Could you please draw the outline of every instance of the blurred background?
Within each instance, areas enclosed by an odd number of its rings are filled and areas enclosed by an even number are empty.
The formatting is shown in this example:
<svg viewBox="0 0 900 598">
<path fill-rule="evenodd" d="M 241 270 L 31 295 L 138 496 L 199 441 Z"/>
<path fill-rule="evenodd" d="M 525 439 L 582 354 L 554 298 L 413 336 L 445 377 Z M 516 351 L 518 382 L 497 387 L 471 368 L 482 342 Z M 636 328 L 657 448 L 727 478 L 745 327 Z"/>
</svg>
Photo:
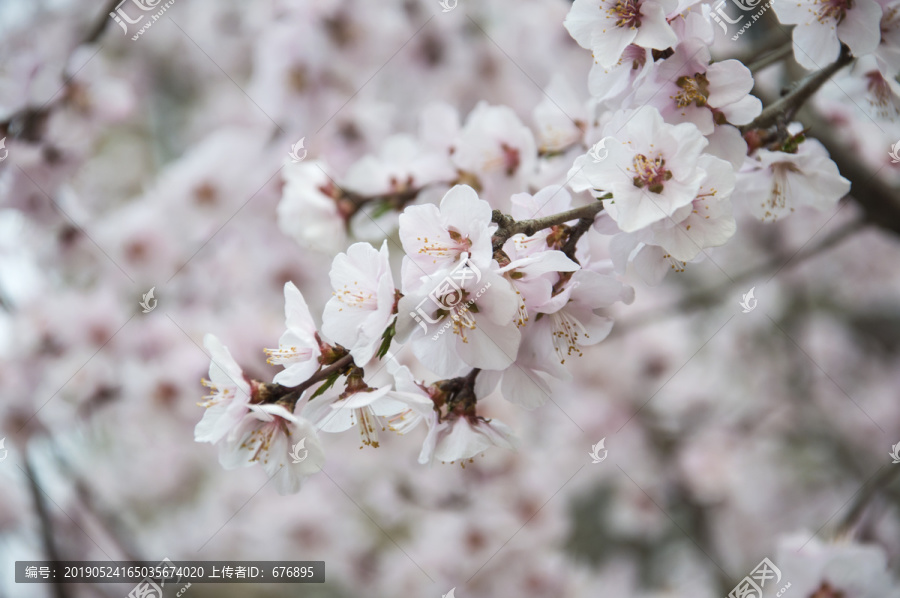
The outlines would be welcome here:
<svg viewBox="0 0 900 598">
<path fill-rule="evenodd" d="M 205 332 L 219 336 L 252 379 L 273 376 L 261 348 L 274 346 L 283 328 L 283 283 L 293 280 L 318 315 L 330 294 L 327 274 L 333 254 L 297 243 L 279 228 L 277 212 L 287 151 L 302 137 L 309 154 L 340 174 L 394 133 L 416 133 L 424 105 L 450 103 L 464 116 L 480 101 L 510 106 L 529 127 L 554 75 L 586 103 L 591 55 L 576 45 L 561 24 L 571 4 L 562 0 L 465 2 L 445 13 L 437 0 L 370 2 L 350 0 L 283 1 L 177 0 L 136 40 L 107 16 L 116 2 L 4 0 L 0 4 L 0 123 L 8 154 L 0 166 L 0 431 L 7 452 L 0 464 L 0 598 L 125 596 L 130 585 L 15 585 L 13 562 L 53 558 L 95 560 L 325 560 L 327 583 L 320 585 L 192 585 L 189 596 L 441 596 L 454 587 L 456 597 L 724 596 L 766 556 L 779 567 L 791 597 L 897 596 L 900 567 L 900 492 L 889 453 L 900 440 L 900 249 L 897 225 L 876 208 L 896 201 L 900 170 L 886 155 L 900 131 L 890 115 L 873 120 L 827 84 L 807 111 L 854 190 L 833 212 L 802 211 L 774 224 L 760 224 L 737 205 L 738 232 L 730 243 L 653 288 L 628 275 L 638 300 L 616 310 L 613 335 L 570 364 L 576 380 L 554 388 L 553 401 L 532 413 L 498 400 L 484 407 L 516 430 L 519 451 L 493 449 L 469 465 L 418 466 L 421 432 L 384 438 L 381 448 L 360 450 L 356 434 L 323 435 L 328 463 L 296 496 L 277 496 L 260 468 L 223 471 L 212 446 L 192 441 L 209 360 L 201 345 Z M 736 43 L 723 37 L 713 55 L 749 59 L 786 42 L 769 15 Z M 788 62 L 759 72 L 759 96 L 770 99 L 801 73 Z M 575 154 L 545 160 L 547 172 L 564 172 Z M 603 463 L 592 463 L 588 452 L 602 438 L 609 453 Z M 738 302 L 753 287 L 759 308 L 744 314 Z M 145 314 L 138 302 L 153 287 L 157 308 Z"/>
</svg>

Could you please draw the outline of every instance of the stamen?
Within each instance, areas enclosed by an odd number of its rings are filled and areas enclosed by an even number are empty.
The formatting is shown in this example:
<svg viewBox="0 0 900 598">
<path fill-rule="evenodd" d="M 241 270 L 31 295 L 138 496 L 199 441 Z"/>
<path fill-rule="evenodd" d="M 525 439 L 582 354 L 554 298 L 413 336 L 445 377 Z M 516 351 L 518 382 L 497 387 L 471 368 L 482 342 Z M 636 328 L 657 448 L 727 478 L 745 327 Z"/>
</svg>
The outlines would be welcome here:
<svg viewBox="0 0 900 598">
<path fill-rule="evenodd" d="M 615 19 L 615 27 L 625 27 L 635 29 L 641 25 L 641 17 L 640 8 L 641 4 L 639 0 L 619 0 L 615 5 L 607 10 L 607 16 L 611 19 Z"/>
<path fill-rule="evenodd" d="M 646 187 L 650 192 L 660 194 L 664 188 L 664 182 L 671 179 L 673 175 L 670 171 L 665 168 L 665 159 L 661 157 L 657 157 L 652 160 L 643 154 L 636 154 L 633 160 L 633 166 L 627 170 L 636 173 L 632 180 L 635 187 L 642 188 Z"/>
<path fill-rule="evenodd" d="M 685 76 L 679 77 L 676 83 L 681 90 L 675 95 L 669 97 L 675 100 L 677 108 L 684 108 L 692 104 L 692 103 L 699 107 L 703 107 L 707 105 L 708 97 L 708 88 L 709 82 L 704 73 L 695 73 L 693 77 Z"/>
<path fill-rule="evenodd" d="M 377 429 L 379 425 L 376 416 L 369 406 L 365 406 L 354 410 L 361 435 L 363 445 L 367 445 L 375 448 L 379 448 L 378 435 Z"/>
<path fill-rule="evenodd" d="M 268 355 L 267 363 L 271 365 L 276 365 L 298 361 L 304 361 L 312 358 L 312 349 L 308 348 L 300 349 L 295 346 L 279 346 L 279 349 L 264 349 L 264 353 Z"/>
<path fill-rule="evenodd" d="M 550 314 L 552 327 L 552 341 L 554 350 L 560 359 L 561 364 L 565 364 L 565 359 L 573 353 L 580 357 L 584 354 L 580 349 L 580 344 L 579 339 L 582 335 L 586 338 L 590 338 L 583 324 L 578 320 L 562 310 L 553 314 Z"/>
</svg>

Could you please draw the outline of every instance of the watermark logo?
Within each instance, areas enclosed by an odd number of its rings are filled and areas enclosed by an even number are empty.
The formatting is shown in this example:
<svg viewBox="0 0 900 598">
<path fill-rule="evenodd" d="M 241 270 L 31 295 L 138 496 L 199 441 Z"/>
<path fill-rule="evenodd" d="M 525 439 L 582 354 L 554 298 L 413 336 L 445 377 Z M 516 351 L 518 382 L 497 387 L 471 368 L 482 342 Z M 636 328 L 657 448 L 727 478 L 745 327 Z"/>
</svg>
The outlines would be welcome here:
<svg viewBox="0 0 900 598">
<path fill-rule="evenodd" d="M 762 598 L 763 590 L 767 582 L 771 581 L 773 585 L 781 582 L 782 574 L 779 568 L 774 565 L 768 558 L 764 558 L 754 569 L 751 573 L 738 583 L 732 591 L 728 594 L 728 598 Z M 791 585 L 789 582 L 777 592 L 776 596 L 780 598 Z"/>
<path fill-rule="evenodd" d="M 602 139 L 593 146 L 589 152 L 589 156 L 590 156 L 594 163 L 599 163 L 606 159 L 608 155 L 608 151 L 605 147 L 605 143 L 606 139 Z"/>
<path fill-rule="evenodd" d="M 898 142 L 893 145 L 889 154 L 892 163 L 900 163 L 900 139 Z"/>
<path fill-rule="evenodd" d="M 142 12 L 149 12 L 159 8 L 158 12 L 150 16 L 150 20 L 142 24 L 136 34 L 132 36 L 132 40 L 136 40 L 151 26 L 158 20 L 169 7 L 174 4 L 175 0 L 170 0 L 160 6 L 160 3 L 164 0 L 130 0 L 130 2 Z M 109 15 L 122 29 L 124 34 L 128 35 L 128 26 L 139 23 L 148 15 L 140 14 L 135 18 L 128 14 L 123 7 L 129 0 L 122 0 Z"/>
<path fill-rule="evenodd" d="M 442 598 L 455 598 L 455 593 L 454 595 L 455 589 L 455 587 L 454 587 L 446 594 L 442 595 Z"/>
<path fill-rule="evenodd" d="M 180 575 L 175 579 L 175 573 L 178 569 L 175 564 L 170 559 L 166 558 L 153 568 L 163 574 L 158 576 L 159 584 L 152 577 L 147 577 L 140 582 L 127 594 L 126 598 L 164 598 L 163 589 L 167 580 L 179 583 L 181 579 Z M 180 598 L 192 584 L 188 583 L 179 589 L 175 596 Z"/>
<path fill-rule="evenodd" d="M 304 437 L 298 442 L 292 446 L 292 450 L 290 454 L 293 463 L 296 464 L 303 462 L 308 456 L 308 449 L 305 449 L 305 442 L 306 438 Z M 300 452 L 302 449 L 302 457 Z"/>
<path fill-rule="evenodd" d="M 460 262 L 416 307 L 416 311 L 408 313 L 422 328 L 427 334 L 428 328 L 427 324 L 436 324 L 449 314 L 452 320 L 470 328 L 474 327 L 474 319 L 470 311 L 476 300 L 490 287 L 490 282 L 478 292 L 474 298 L 464 303 L 467 294 L 463 287 L 472 279 L 472 283 L 476 284 L 481 281 L 482 273 L 469 259 L 468 254 L 463 253 Z M 433 319 L 422 306 L 430 299 L 436 308 L 437 317 Z M 433 338 L 434 341 L 453 322 L 447 322 Z"/>
<path fill-rule="evenodd" d="M 743 309 L 743 313 L 748 313 L 754 310 L 757 305 L 757 301 L 754 296 L 755 288 L 756 287 L 752 287 L 746 294 L 743 294 L 742 299 L 739 303 Z"/>
<path fill-rule="evenodd" d="M 291 148 L 291 152 L 289 152 L 289 156 L 293 163 L 298 163 L 305 159 L 307 155 L 307 151 L 304 147 L 305 136 L 295 144 Z M 302 155 L 299 153 L 302 149 Z"/>
<path fill-rule="evenodd" d="M 6 438 L 5 437 L 1 439 L 0 440 L 0 462 L 4 461 L 7 457 L 8 455 L 8 451 L 4 446 Z"/>
<path fill-rule="evenodd" d="M 157 301 L 154 297 L 154 293 L 155 287 L 152 287 L 148 293 L 144 294 L 142 300 L 139 304 L 143 309 L 143 313 L 149 313 L 157 306 Z M 152 305 L 148 302 L 152 301 Z"/>
<path fill-rule="evenodd" d="M 2 155 L 0 155 L 0 162 L 4 161 L 8 156 L 8 150 L 5 146 L 6 137 L 0 139 L 0 150 L 2 150 Z"/>
<path fill-rule="evenodd" d="M 893 458 L 892 464 L 900 463 L 900 443 L 892 445 L 892 452 L 888 454 Z M 2 441 L 0 441 L 0 447 L 2 447 Z"/>
<path fill-rule="evenodd" d="M 762 0 L 731 0 L 741 11 L 748 12 L 760 8 L 756 13 L 749 15 L 740 14 L 737 18 L 733 18 L 725 12 L 724 7 L 726 0 L 721 0 L 710 12 L 710 16 L 716 23 L 720 25 L 723 31 L 727 34 L 729 26 L 725 23 L 736 24 L 742 21 L 746 15 L 750 18 L 731 39 L 734 41 L 748 29 L 753 25 L 772 4 L 774 0 L 770 0 L 760 7 L 758 6 Z"/>
<path fill-rule="evenodd" d="M 440 0 L 440 4 L 443 13 L 449 12 L 455 8 L 456 8 L 458 4 L 458 0 Z M 452 589 L 451 592 L 452 595 Z M 449 597 L 452 598 L 452 596 Z"/>
<path fill-rule="evenodd" d="M 603 462 L 607 458 L 608 454 L 608 450 L 604 447 L 605 440 L 605 436 L 596 444 L 592 445 L 592 449 L 589 455 L 593 459 L 592 463 L 595 464 Z M 602 449 L 603 454 L 601 457 L 599 453 Z"/>
</svg>

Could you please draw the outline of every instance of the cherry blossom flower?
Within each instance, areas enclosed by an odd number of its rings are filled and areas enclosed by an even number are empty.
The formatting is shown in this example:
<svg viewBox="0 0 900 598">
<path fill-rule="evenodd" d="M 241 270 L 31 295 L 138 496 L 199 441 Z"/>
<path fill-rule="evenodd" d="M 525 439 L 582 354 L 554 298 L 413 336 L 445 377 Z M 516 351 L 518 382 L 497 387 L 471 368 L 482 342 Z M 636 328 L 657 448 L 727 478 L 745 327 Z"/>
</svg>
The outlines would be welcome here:
<svg viewBox="0 0 900 598">
<path fill-rule="evenodd" d="M 433 287 L 420 284 L 417 291 L 408 294 L 399 300 L 396 339 L 400 342 L 410 341 L 414 353 L 423 365 L 439 376 L 448 377 L 457 376 L 471 368 L 492 369 L 504 369 L 514 361 L 520 339 L 518 328 L 513 320 L 517 310 L 517 295 L 509 281 L 496 272 L 497 266 L 494 261 L 491 266 L 483 269 L 467 262 L 437 273 L 431 278 L 437 282 Z"/>
<path fill-rule="evenodd" d="M 482 371 L 478 377 L 476 388 L 477 394 L 486 396 L 499 386 L 500 392 L 504 399 L 514 404 L 529 410 L 534 409 L 546 403 L 552 392 L 550 381 L 571 381 L 572 375 L 555 353 L 555 346 L 548 340 L 545 327 L 530 325 L 522 328 L 522 339 L 515 361 L 510 367 L 500 371 Z"/>
<path fill-rule="evenodd" d="M 433 102 L 426 105 L 422 111 L 419 127 L 419 137 L 423 145 L 432 151 L 450 156 L 461 128 L 459 112 L 453 105 L 443 102 Z"/>
<path fill-rule="evenodd" d="M 714 137 L 706 151 L 730 161 L 739 169 L 746 155 L 747 146 L 737 129 L 732 126 L 748 124 L 761 113 L 762 107 L 760 100 L 749 93 L 755 84 L 750 70 L 737 60 L 724 60 L 710 64 L 709 48 L 701 40 L 691 39 L 678 45 L 671 56 L 656 63 L 648 70 L 650 74 L 635 84 L 633 102 L 638 105 L 650 104 L 658 108 L 665 121 L 672 124 L 690 122 L 697 126 L 702 134 Z"/>
<path fill-rule="evenodd" d="M 793 31 L 794 58 L 802 66 L 808 69 L 820 69 L 838 59 L 841 43 L 847 45 L 855 56 L 861 56 L 875 51 L 879 43 L 880 35 L 879 25 L 883 8 L 874 0 L 855 0 L 851 3 L 844 0 L 799 0 L 795 2 L 774 2 L 773 7 L 778 18 L 784 24 L 796 25 Z"/>
<path fill-rule="evenodd" d="M 553 76 L 545 91 L 545 96 L 533 111 L 533 117 L 537 127 L 537 139 L 539 143 L 539 148 L 542 153 L 551 153 L 563 151 L 572 146 L 579 143 L 583 135 L 583 130 L 586 126 L 587 114 L 585 105 L 562 75 L 557 74 Z"/>
<path fill-rule="evenodd" d="M 888 76 L 879 68 L 881 63 L 872 54 L 858 59 L 852 67 L 843 71 L 843 77 L 835 76 L 835 83 L 840 89 L 830 95 L 837 100 L 845 104 L 850 108 L 860 108 L 873 120 L 884 122 L 896 122 L 900 116 L 900 84 L 892 77 Z"/>
<path fill-rule="evenodd" d="M 631 43 L 625 48 L 617 61 L 611 65 L 605 67 L 595 60 L 589 75 L 588 84 L 591 95 L 599 101 L 607 101 L 611 104 L 620 100 L 631 93 L 633 89 L 649 71 L 645 69 L 646 65 L 653 64 L 652 54 L 651 50 Z"/>
<path fill-rule="evenodd" d="M 250 410 L 231 432 L 225 442 L 220 445 L 220 463 L 227 469 L 249 466 L 260 462 L 270 478 L 275 477 L 275 487 L 279 494 L 298 493 L 303 479 L 319 471 L 325 463 L 324 451 L 318 439 L 315 428 L 309 421 L 295 416 L 280 404 L 251 405 Z M 297 464 L 291 456 L 292 442 L 302 441 L 307 452 L 305 458 Z"/>
<path fill-rule="evenodd" d="M 560 185 L 551 185 L 541 189 L 533 195 L 528 193 L 517 193 L 511 197 L 511 208 L 510 213 L 515 219 L 520 220 L 548 217 L 570 209 L 572 202 L 571 195 L 565 187 Z"/>
<path fill-rule="evenodd" d="M 529 320 L 529 310 L 533 310 L 535 306 L 544 304 L 550 300 L 554 285 L 559 281 L 559 272 L 573 272 L 580 266 L 559 250 L 549 250 L 532 252 L 526 236 L 522 233 L 509 238 L 502 248 L 511 261 L 497 271 L 509 280 L 516 292 L 519 306 L 516 322 L 519 327 L 524 326 Z M 525 249 L 520 253 L 520 247 Z"/>
<path fill-rule="evenodd" d="M 491 106 L 482 100 L 468 116 L 455 144 L 452 159 L 455 165 L 462 171 L 476 176 L 493 205 L 499 209 L 506 208 L 502 201 L 518 188 L 519 183 L 534 171 L 537 155 L 537 146 L 532 131 L 524 125 L 512 109 L 505 106 Z"/>
<path fill-rule="evenodd" d="M 210 393 L 201 404 L 206 410 L 201 421 L 195 426 L 195 441 L 215 443 L 225 437 L 242 419 L 248 411 L 251 398 L 251 384 L 228 350 L 216 336 L 207 333 L 204 338 L 204 345 L 211 357 L 209 369 L 209 380 L 203 380 L 203 385 L 210 389 Z"/>
<path fill-rule="evenodd" d="M 389 391 L 388 396 L 392 399 L 404 404 L 406 408 L 388 419 L 388 428 L 400 434 L 405 434 L 414 429 L 423 421 L 428 422 L 428 428 L 433 426 L 433 419 L 437 414 L 431 394 L 424 385 L 416 380 L 407 366 L 400 365 L 395 359 L 390 359 L 386 366 L 387 372 L 394 377 L 393 389 Z"/>
<path fill-rule="evenodd" d="M 387 139 L 380 148 L 377 156 L 369 155 L 354 163 L 342 180 L 342 188 L 366 196 L 373 196 L 410 191 L 439 181 L 450 182 L 456 177 L 456 172 L 450 163 L 449 156 L 426 150 L 414 137 L 407 135 L 396 135 Z"/>
<path fill-rule="evenodd" d="M 699 163 L 705 174 L 696 198 L 688 205 L 678 209 L 671 218 L 664 219 L 634 233 L 620 233 L 614 236 L 610 244 L 612 257 L 618 271 L 623 273 L 629 259 L 633 259 L 636 270 L 643 280 L 649 284 L 658 284 L 668 270 L 683 271 L 685 263 L 695 259 L 704 249 L 723 245 L 734 235 L 736 228 L 730 198 L 735 186 L 735 173 L 728 163 L 712 156 L 702 155 Z"/>
<path fill-rule="evenodd" d="M 431 465 L 435 460 L 445 463 L 464 462 L 493 446 L 513 450 L 515 446 L 515 440 L 512 430 L 504 423 L 496 419 L 486 419 L 479 416 L 470 416 L 462 415 L 439 423 L 430 428 L 429 433 L 419 458 L 419 463 Z"/>
<path fill-rule="evenodd" d="M 530 325 L 534 327 L 535 340 L 543 349 L 546 356 L 551 350 L 562 365 L 570 357 L 583 355 L 581 348 L 599 343 L 610 333 L 614 321 L 609 317 L 597 315 L 594 310 L 610 306 L 617 302 L 632 303 L 635 290 L 616 279 L 612 274 L 585 269 L 579 269 L 573 273 L 563 288 L 547 302 L 535 308 L 539 314 Z"/>
<path fill-rule="evenodd" d="M 790 214 L 800 205 L 809 205 L 822 210 L 832 208 L 850 189 L 850 182 L 840 174 L 837 167 L 830 158 L 826 149 L 817 140 L 807 139 L 797 145 L 795 152 L 775 151 L 763 148 L 757 150 L 747 161 L 744 168 L 737 174 L 737 184 L 733 196 L 734 201 L 743 203 L 756 216 L 762 220 L 774 221 Z"/>
<path fill-rule="evenodd" d="M 589 190 L 598 198 L 605 192 L 612 192 L 613 198 L 604 201 L 604 208 L 624 232 L 632 232 L 673 215 L 675 211 L 691 203 L 696 196 L 705 173 L 699 166 L 699 157 L 707 142 L 695 125 L 688 123 L 673 125 L 664 122 L 658 110 L 651 107 L 644 107 L 637 110 L 618 113 L 604 129 L 608 135 L 602 140 L 609 155 L 599 163 L 586 154 L 578 157 L 569 173 L 571 187 L 577 191 Z M 626 121 L 615 133 L 616 122 Z"/>
<path fill-rule="evenodd" d="M 328 168 L 322 163 L 317 161 L 306 161 L 295 164 L 291 163 L 285 165 L 283 171 L 285 182 L 281 201 L 278 205 L 278 223 L 281 230 L 302 245 L 314 248 L 333 254 L 342 249 L 346 242 L 346 228 L 345 219 L 339 211 L 336 198 L 340 196 L 340 191 L 326 173 Z"/>
<path fill-rule="evenodd" d="M 564 22 L 565 27 L 580 46 L 591 51 L 596 62 L 605 68 L 615 66 L 629 44 L 659 50 L 663 50 L 675 45 L 678 40 L 674 31 L 667 22 L 666 16 L 677 7 L 673 0 L 575 0 Z"/>
<path fill-rule="evenodd" d="M 426 387 L 415 379 L 408 368 L 389 361 L 388 370 L 394 377 L 396 390 L 390 391 L 387 396 L 404 405 L 405 409 L 389 419 L 391 429 L 405 435 L 424 421 L 428 429 L 418 460 L 420 464 L 431 465 L 435 459 L 447 463 L 469 459 L 492 446 L 514 449 L 514 439 L 511 430 L 503 423 L 495 419 L 488 420 L 471 412 L 460 413 L 455 410 L 443 415 L 435 406 L 433 395 L 434 387 Z M 476 381 L 475 389 L 487 386 Z M 487 372 L 481 371 L 479 378 Z"/>
<path fill-rule="evenodd" d="M 810 540 L 810 532 L 789 535 L 779 540 L 776 561 L 784 580 L 791 582 L 791 591 L 796 590 L 800 596 L 856 596 L 870 598 L 883 597 L 898 598 L 897 582 L 889 572 L 888 558 L 882 547 L 876 544 L 865 544 L 850 540 L 835 542 L 824 542 L 814 537 Z"/>
<path fill-rule="evenodd" d="M 466 185 L 456 185 L 444 195 L 439 208 L 432 204 L 408 206 L 399 217 L 399 236 L 405 252 L 402 271 L 404 292 L 413 292 L 421 282 L 424 275 L 429 275 L 456 264 L 464 253 L 478 268 L 487 266 L 491 258 L 491 234 L 496 227 L 491 222 L 492 210 L 487 202 L 480 199 L 474 189 Z"/>
<path fill-rule="evenodd" d="M 320 368 L 319 357 L 321 353 L 317 330 L 303 295 L 292 282 L 287 282 L 284 287 L 285 303 L 286 331 L 281 335 L 278 349 L 265 349 L 270 364 L 284 365 L 285 369 L 278 373 L 273 379 L 275 383 L 287 386 L 297 386 L 311 377 Z"/>
<path fill-rule="evenodd" d="M 378 447 L 379 429 L 384 430 L 386 426 L 377 418 L 394 416 L 406 411 L 407 406 L 388 395 L 391 390 L 390 385 L 375 389 L 370 388 L 359 381 L 348 382 L 348 390 L 339 394 L 332 393 L 311 399 L 303 408 L 301 414 L 314 423 L 317 429 L 331 433 L 339 433 L 350 429 L 354 426 L 358 427 L 363 445 Z"/>
<path fill-rule="evenodd" d="M 878 65 L 883 74 L 888 78 L 895 77 L 900 71 L 900 0 L 879 0 L 883 13 L 880 24 L 880 42 L 874 53 L 878 61 Z"/>
<path fill-rule="evenodd" d="M 390 268 L 387 241 L 384 241 L 379 251 L 367 243 L 357 243 L 350 246 L 346 253 L 340 253 L 334 259 L 330 273 L 333 295 L 324 308 L 322 331 L 329 338 L 347 348 L 357 364 L 364 365 L 370 361 L 382 342 L 382 335 L 393 317 L 393 308 L 395 300 L 395 288 Z"/>
</svg>

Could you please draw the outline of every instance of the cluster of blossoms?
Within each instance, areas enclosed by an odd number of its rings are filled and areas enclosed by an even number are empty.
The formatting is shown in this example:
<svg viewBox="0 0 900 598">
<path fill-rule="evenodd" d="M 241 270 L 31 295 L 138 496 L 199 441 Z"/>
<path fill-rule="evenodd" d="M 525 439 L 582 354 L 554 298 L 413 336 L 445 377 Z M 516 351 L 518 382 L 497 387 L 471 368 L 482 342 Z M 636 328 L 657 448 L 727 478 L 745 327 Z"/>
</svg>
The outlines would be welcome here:
<svg viewBox="0 0 900 598">
<path fill-rule="evenodd" d="M 290 283 L 285 289 L 288 330 L 268 362 L 287 366 L 271 383 L 240 381 L 240 370 L 216 341 L 212 341 L 214 394 L 196 440 L 223 442 L 223 464 L 263 462 L 271 473 L 282 468 L 293 472 L 279 488 L 298 489 L 300 478 L 321 466 L 322 449 L 315 431 L 338 432 L 359 426 L 364 444 L 378 446 L 378 428 L 406 433 L 424 420 L 428 431 L 419 461 L 465 461 L 491 445 L 512 447 L 511 430 L 501 422 L 478 415 L 477 402 L 493 394 L 530 410 L 546 402 L 555 381 L 570 379 L 564 363 L 609 335 L 613 320 L 597 311 L 632 300 L 635 292 L 618 278 L 630 267 L 648 284 L 658 284 L 669 270 L 681 271 L 736 234 L 732 201 L 761 219 L 775 221 L 805 204 L 828 210 L 850 187 L 822 145 L 791 120 L 796 107 L 769 123 L 765 118 L 750 69 L 735 59 L 713 61 L 709 49 L 715 34 L 707 4 L 656 0 L 575 0 L 564 24 L 573 39 L 595 56 L 588 83 L 591 98 L 582 101 L 562 78 L 554 78 L 533 113 L 534 132 L 509 107 L 479 103 L 463 122 L 454 107 L 438 102 L 423 109 L 418 135 L 398 134 L 384 140 L 380 151 L 354 162 L 340 177 L 323 158 L 285 165 L 279 227 L 302 245 L 335 255 L 330 275 L 333 296 L 324 309 L 320 331 L 299 290 Z M 775 7 L 783 22 L 794 23 L 795 58 L 806 68 L 874 53 L 876 71 L 892 82 L 896 9 L 867 3 Z M 420 382 L 390 351 L 407 345 L 432 382 Z M 300 436 L 300 429 L 314 458 L 288 465 L 288 439 Z M 386 238 L 404 249 L 396 285 Z M 891 95 L 895 87 L 867 72 L 872 92 Z M 376 383 L 366 373 L 387 367 L 394 380 Z M 235 383 L 223 386 L 222 372 L 230 372 Z M 340 253 L 353 236 L 359 241 Z"/>
<path fill-rule="evenodd" d="M 828 220 L 837 231 L 868 206 L 879 181 L 900 183 L 900 168 L 885 151 L 900 138 L 900 2 L 895 0 L 776 3 L 736 44 L 715 15 L 742 16 L 745 28 L 765 0 L 575 2 L 463 1 L 445 14 L 436 0 L 235 3 L 207 0 L 177 3 L 140 42 L 123 35 L 105 7 L 84 0 L 0 1 L 0 163 L 0 375 L 4 389 L 0 433 L 0 595 L 42 596 L 43 586 L 14 584 L 14 561 L 57 557 L 149 559 L 203 553 L 229 559 L 276 559 L 291 552 L 330 562 L 330 594 L 440 595 L 455 584 L 458 596 L 671 596 L 722 595 L 765 553 L 779 566 L 792 596 L 897 598 L 898 535 L 891 487 L 881 486 L 897 426 L 895 312 L 885 291 L 900 285 L 891 237 L 866 226 L 826 259 L 779 271 L 754 316 L 736 316 L 712 339 L 720 311 L 659 310 L 698 296 L 715 280 L 731 265 L 780 256 Z M 587 447 L 623 424 L 605 465 L 587 465 Z M 796 65 L 788 69 L 791 42 L 768 55 L 766 43 L 788 38 L 772 25 L 776 18 L 794 26 Z M 623 280 L 639 289 L 622 334 L 598 344 L 633 293 Z M 305 134 L 310 158 L 279 170 L 286 150 Z M 834 202 L 848 187 L 835 165 L 854 183 L 854 202 L 836 214 Z M 155 284 L 159 307 L 143 314 L 136 300 Z M 409 468 L 418 454 L 422 464 L 457 461 L 467 467 Z M 288 331 L 273 306 L 284 289 Z M 197 379 L 209 367 L 201 419 Z M 639 285 L 688 268 L 653 290 Z M 664 326 L 640 326 L 644 316 L 670 318 Z M 808 530 L 773 546 L 789 527 Z M 68 589 L 74 598 L 93 592 L 84 584 Z M 295 492 L 304 483 L 301 502 L 275 494 Z M 137 17 L 140 1 L 118 7 Z"/>
<path fill-rule="evenodd" d="M 378 447 L 379 429 L 407 433 L 424 421 L 427 431 L 419 461 L 465 462 L 490 446 L 513 447 L 512 431 L 502 422 L 478 415 L 477 402 L 498 390 L 504 398 L 529 409 L 548 400 L 551 380 L 568 379 L 565 360 L 606 337 L 612 326 L 611 319 L 594 312 L 618 301 L 631 302 L 634 290 L 616 279 L 609 260 L 593 258 L 588 247 L 575 248 L 586 228 L 561 223 L 530 235 L 502 233 L 490 206 L 469 186 L 457 185 L 448 190 L 438 206 L 430 204 L 408 206 L 399 219 L 399 236 L 404 250 L 399 289 L 395 287 L 386 240 L 378 251 L 367 242 L 355 243 L 334 258 L 330 276 L 333 295 L 324 308 L 320 331 L 301 293 L 292 282 L 285 285 L 286 330 L 275 349 L 267 349 L 269 363 L 284 366 L 270 384 L 246 378 L 225 347 L 212 335 L 205 339 L 211 355 L 208 408 L 195 433 L 196 441 L 220 443 L 220 459 L 225 468 L 262 462 L 281 493 L 299 490 L 301 479 L 321 468 L 323 453 L 317 432 L 341 432 L 357 426 L 364 445 Z M 524 193 L 512 196 L 513 215 L 530 213 L 551 201 L 554 208 L 567 208 L 572 198 L 563 187 L 548 187 L 534 196 Z M 425 384 L 389 352 L 394 343 L 408 345 L 420 364 L 441 379 Z M 380 371 L 382 359 L 393 382 L 374 384 L 365 369 Z M 292 443 L 302 439 L 309 454 L 300 460 L 291 458 Z"/>
</svg>

